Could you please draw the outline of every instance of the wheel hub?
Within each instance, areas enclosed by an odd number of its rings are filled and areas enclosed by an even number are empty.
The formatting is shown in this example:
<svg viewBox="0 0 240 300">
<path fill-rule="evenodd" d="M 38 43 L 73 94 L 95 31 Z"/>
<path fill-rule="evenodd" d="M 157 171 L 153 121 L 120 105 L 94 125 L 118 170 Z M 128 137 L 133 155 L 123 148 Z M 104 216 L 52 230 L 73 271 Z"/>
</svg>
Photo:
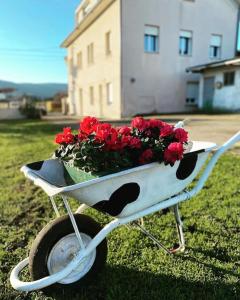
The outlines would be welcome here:
<svg viewBox="0 0 240 300">
<path fill-rule="evenodd" d="M 60 271 L 64 269 L 73 259 L 77 255 L 81 249 L 80 245 L 75 233 L 71 233 L 60 239 L 54 246 L 50 252 L 47 263 L 48 270 L 51 275 Z M 82 259 L 77 268 L 73 270 L 70 274 L 58 283 L 65 284 L 69 284 L 77 281 L 81 279 L 85 275 L 86 275 L 91 268 L 95 260 L 96 256 L 96 248 L 90 254 Z M 86 234 L 80 232 L 83 243 L 85 247 L 89 244 L 92 238 Z"/>
</svg>

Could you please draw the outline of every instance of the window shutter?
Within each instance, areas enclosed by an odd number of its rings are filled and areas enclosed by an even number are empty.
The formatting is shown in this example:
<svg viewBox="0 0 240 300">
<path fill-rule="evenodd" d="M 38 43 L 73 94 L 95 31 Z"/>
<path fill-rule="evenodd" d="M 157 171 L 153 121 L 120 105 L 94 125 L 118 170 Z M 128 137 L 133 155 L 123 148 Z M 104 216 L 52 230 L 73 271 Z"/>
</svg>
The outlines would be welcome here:
<svg viewBox="0 0 240 300">
<path fill-rule="evenodd" d="M 211 40 L 211 46 L 220 47 L 221 45 L 221 36 L 217 35 L 212 35 Z"/>
<path fill-rule="evenodd" d="M 158 36 L 159 32 L 159 28 L 155 26 L 145 26 L 145 34 L 147 35 Z"/>
</svg>

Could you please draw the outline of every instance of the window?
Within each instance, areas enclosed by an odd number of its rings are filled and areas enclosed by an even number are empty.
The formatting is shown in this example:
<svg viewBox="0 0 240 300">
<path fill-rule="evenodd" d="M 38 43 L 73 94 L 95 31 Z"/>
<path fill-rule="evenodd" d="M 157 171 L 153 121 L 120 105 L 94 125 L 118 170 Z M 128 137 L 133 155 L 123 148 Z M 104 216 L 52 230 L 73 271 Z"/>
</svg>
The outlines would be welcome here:
<svg viewBox="0 0 240 300">
<path fill-rule="evenodd" d="M 145 52 L 147 52 L 154 53 L 159 51 L 159 27 L 146 25 L 145 27 L 144 42 L 144 48 Z"/>
<path fill-rule="evenodd" d="M 83 115 L 83 90 L 81 87 L 79 90 L 79 114 L 82 115 Z"/>
<path fill-rule="evenodd" d="M 224 75 L 224 86 L 230 86 L 234 85 L 235 81 L 235 72 L 233 71 L 231 72 L 225 72 Z"/>
<path fill-rule="evenodd" d="M 191 55 L 192 53 L 192 32 L 190 31 L 180 31 L 179 44 L 179 54 L 183 56 L 187 55 Z"/>
<path fill-rule="evenodd" d="M 71 59 L 73 58 L 69 59 L 69 66 L 68 64 L 69 68 L 69 71 L 72 72 L 73 68 L 73 59 Z"/>
<path fill-rule="evenodd" d="M 92 85 L 89 89 L 90 99 L 90 104 L 93 105 L 94 105 L 94 88 Z"/>
<path fill-rule="evenodd" d="M 87 50 L 88 64 L 90 64 L 94 63 L 94 45 L 92 42 L 89 46 L 88 44 Z"/>
<path fill-rule="evenodd" d="M 199 90 L 199 82 L 187 82 L 186 100 L 186 104 L 189 105 L 194 105 L 198 104 Z"/>
<path fill-rule="evenodd" d="M 110 31 L 106 33 L 105 38 L 105 43 L 106 55 L 110 55 L 111 53 L 111 33 Z"/>
<path fill-rule="evenodd" d="M 107 104 L 109 104 L 109 105 L 113 103 L 113 92 L 112 83 L 107 83 L 106 88 L 107 100 Z"/>
<path fill-rule="evenodd" d="M 219 35 L 212 35 L 211 38 L 210 48 L 210 52 L 209 54 L 210 58 L 215 59 L 220 59 L 221 57 L 221 51 L 222 37 Z"/>
<path fill-rule="evenodd" d="M 77 55 L 77 64 L 80 69 L 82 68 L 82 52 L 79 52 Z"/>
<path fill-rule="evenodd" d="M 100 105 L 102 102 L 102 93 L 103 95 L 102 90 L 102 86 L 100 83 L 99 88 L 99 97 Z"/>
</svg>

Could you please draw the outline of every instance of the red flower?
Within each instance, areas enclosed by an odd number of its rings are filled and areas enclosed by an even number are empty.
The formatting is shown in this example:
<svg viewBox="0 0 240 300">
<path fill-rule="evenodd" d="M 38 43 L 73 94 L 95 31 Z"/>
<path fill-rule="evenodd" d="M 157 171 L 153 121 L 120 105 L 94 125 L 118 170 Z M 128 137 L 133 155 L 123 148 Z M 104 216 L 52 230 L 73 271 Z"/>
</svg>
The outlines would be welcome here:
<svg viewBox="0 0 240 300">
<path fill-rule="evenodd" d="M 102 123 L 95 126 L 96 139 L 100 141 L 100 142 L 104 142 L 109 136 L 111 132 L 112 127 L 111 126 L 109 123 Z"/>
<path fill-rule="evenodd" d="M 59 144 L 63 144 L 64 142 L 63 143 L 64 139 L 64 134 L 60 133 L 56 135 L 55 139 L 55 143 Z"/>
<path fill-rule="evenodd" d="M 67 127 L 63 128 L 63 133 L 64 135 L 71 134 L 71 127 Z"/>
<path fill-rule="evenodd" d="M 142 145 L 142 143 L 140 139 L 136 137 L 133 137 L 130 139 L 130 143 L 129 144 L 130 148 L 136 149 L 140 149 Z"/>
<path fill-rule="evenodd" d="M 168 163 L 173 164 L 178 160 L 181 160 L 183 157 L 183 151 L 184 153 L 183 145 L 180 143 L 174 142 L 169 145 L 167 149 L 165 149 L 164 154 L 164 161 Z"/>
<path fill-rule="evenodd" d="M 63 129 L 63 133 L 60 133 L 56 135 L 55 142 L 58 144 L 70 144 L 74 142 L 74 136 L 71 132 L 71 128 L 69 127 Z"/>
<path fill-rule="evenodd" d="M 178 128 L 174 130 L 175 136 L 175 137 L 180 143 L 184 143 L 188 141 L 188 132 L 186 131 L 182 128 Z"/>
<path fill-rule="evenodd" d="M 124 135 L 129 135 L 131 132 L 131 128 L 130 128 L 126 126 L 121 126 L 123 127 L 120 127 L 117 129 L 119 134 Z"/>
<path fill-rule="evenodd" d="M 80 131 L 83 133 L 88 135 L 94 132 L 96 128 L 96 125 L 100 123 L 99 122 L 97 118 L 88 116 L 89 117 L 85 117 L 80 123 Z"/>
<path fill-rule="evenodd" d="M 165 125 L 165 126 L 161 128 L 160 135 L 160 137 L 164 138 L 165 137 L 169 136 L 173 134 L 174 130 L 173 126 L 172 126 L 168 124 Z"/>
<path fill-rule="evenodd" d="M 145 121 L 143 117 L 136 117 L 132 120 L 131 125 L 132 127 L 138 129 L 140 131 L 144 131 L 148 125 L 148 122 L 146 120 Z"/>
<path fill-rule="evenodd" d="M 144 164 L 150 162 L 153 156 L 153 151 L 150 149 L 148 149 L 144 151 L 141 155 L 139 159 L 140 164 Z"/>
<path fill-rule="evenodd" d="M 152 128 L 160 128 L 166 125 L 167 124 L 162 121 L 157 119 L 150 119 L 149 122 L 149 127 Z"/>
</svg>

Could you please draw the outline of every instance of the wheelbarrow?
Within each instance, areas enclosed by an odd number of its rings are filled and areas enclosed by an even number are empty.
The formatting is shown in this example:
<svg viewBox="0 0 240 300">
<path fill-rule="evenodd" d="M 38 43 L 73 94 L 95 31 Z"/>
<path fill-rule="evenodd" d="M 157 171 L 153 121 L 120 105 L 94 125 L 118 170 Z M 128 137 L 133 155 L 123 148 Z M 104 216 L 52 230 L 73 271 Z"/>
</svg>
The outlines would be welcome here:
<svg viewBox="0 0 240 300">
<path fill-rule="evenodd" d="M 80 182 L 69 181 L 69 172 L 65 165 L 57 159 L 52 159 L 28 164 L 22 167 L 21 171 L 36 185 L 42 188 L 49 197 L 57 218 L 45 226 L 37 236 L 31 248 L 29 256 L 17 264 L 11 272 L 10 281 L 14 289 L 21 291 L 31 291 L 48 288 L 55 291 L 75 288 L 85 284 L 99 273 L 105 263 L 107 255 L 107 235 L 119 226 L 133 223 L 160 247 L 169 254 L 185 250 L 183 227 L 179 212 L 179 203 L 190 199 L 201 190 L 220 156 L 233 145 L 240 141 L 240 131 L 224 144 L 217 148 L 216 143 L 192 141 L 191 149 L 184 155 L 183 159 L 172 167 L 168 165 L 153 163 L 133 168 L 116 173 Z M 146 216 L 173 206 L 179 241 L 179 246 L 169 250 L 150 233 L 144 228 L 143 224 L 137 221 Z M 96 221 L 83 213 L 86 208 L 93 208 L 115 218 L 102 228 Z M 187 187 L 198 174 L 203 167 L 211 152 L 213 154 L 193 190 L 188 190 Z M 61 217 L 55 200 L 55 196 L 60 196 L 68 214 Z M 19 279 L 21 272 L 28 264 L 32 282 L 24 282 Z M 70 207 L 69 196 L 82 203 L 74 214 Z"/>
</svg>

